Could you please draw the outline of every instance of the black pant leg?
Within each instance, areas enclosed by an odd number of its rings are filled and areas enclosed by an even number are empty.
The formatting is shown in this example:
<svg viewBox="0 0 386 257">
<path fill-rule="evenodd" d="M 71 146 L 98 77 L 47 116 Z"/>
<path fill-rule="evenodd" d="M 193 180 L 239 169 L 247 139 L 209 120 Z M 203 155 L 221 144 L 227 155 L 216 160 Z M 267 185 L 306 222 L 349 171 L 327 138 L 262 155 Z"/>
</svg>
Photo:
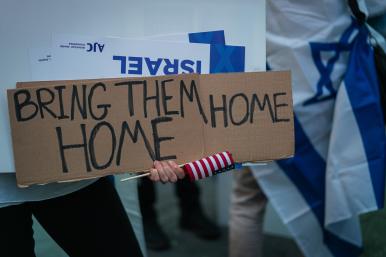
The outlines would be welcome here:
<svg viewBox="0 0 386 257">
<path fill-rule="evenodd" d="M 70 257 L 83 257 L 87 256 L 100 257 L 132 257 L 142 256 L 140 248 L 127 215 L 116 191 L 112 184 L 105 178 L 103 178 L 89 186 L 76 192 L 60 197 L 35 203 L 30 203 L 34 215 L 45 229 Z"/>
<path fill-rule="evenodd" d="M 34 244 L 32 224 L 32 216 L 31 212 L 26 204 L 20 204 L 7 207 L 0 208 L 0 257 L 36 257 L 34 251 Z"/>
<path fill-rule="evenodd" d="M 178 197 L 179 201 L 180 208 L 182 215 L 191 213 L 192 211 L 197 210 L 201 210 L 200 199 L 199 200 L 200 195 L 200 192 L 198 187 L 196 183 L 195 182 L 191 182 L 186 176 L 184 179 L 180 180 L 176 183 L 176 193 Z"/>
<path fill-rule="evenodd" d="M 155 221 L 157 218 L 157 214 L 155 209 L 156 197 L 155 186 L 153 182 L 149 179 L 147 178 L 141 178 L 138 183 L 138 192 L 140 208 L 143 220 L 146 222 L 149 221 Z"/>
</svg>

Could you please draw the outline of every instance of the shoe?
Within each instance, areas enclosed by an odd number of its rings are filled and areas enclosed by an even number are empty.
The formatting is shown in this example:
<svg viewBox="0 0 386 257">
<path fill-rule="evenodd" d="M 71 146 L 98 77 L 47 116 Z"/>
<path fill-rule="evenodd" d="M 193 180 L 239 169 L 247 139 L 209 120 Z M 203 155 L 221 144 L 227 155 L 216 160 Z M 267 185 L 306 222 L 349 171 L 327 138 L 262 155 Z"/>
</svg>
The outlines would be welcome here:
<svg viewBox="0 0 386 257">
<path fill-rule="evenodd" d="M 183 229 L 192 231 L 195 235 L 199 237 L 199 238 L 212 240 L 217 239 L 220 237 L 221 233 L 219 227 L 207 217 L 206 216 L 202 211 L 195 211 L 186 215 L 182 215 L 181 219 L 180 220 L 180 227 Z"/>
<path fill-rule="evenodd" d="M 152 221 L 150 222 L 144 222 L 144 232 L 145 240 L 147 248 L 156 251 L 162 251 L 167 250 L 171 248 L 170 240 L 168 236 L 166 235 L 157 221 Z"/>
</svg>

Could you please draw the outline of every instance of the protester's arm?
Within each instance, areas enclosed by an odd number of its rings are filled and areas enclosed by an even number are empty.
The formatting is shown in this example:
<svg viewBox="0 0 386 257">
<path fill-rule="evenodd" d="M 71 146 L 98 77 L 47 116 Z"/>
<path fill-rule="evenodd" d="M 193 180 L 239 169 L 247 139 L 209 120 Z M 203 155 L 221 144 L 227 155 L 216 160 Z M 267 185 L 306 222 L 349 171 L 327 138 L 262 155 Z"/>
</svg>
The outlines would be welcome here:
<svg viewBox="0 0 386 257">
<path fill-rule="evenodd" d="M 155 161 L 153 165 L 153 167 L 150 171 L 151 175 L 149 177 L 151 180 L 155 182 L 160 181 L 164 183 L 169 182 L 175 182 L 179 179 L 183 179 L 185 176 L 183 169 L 178 166 L 174 161 Z"/>
</svg>

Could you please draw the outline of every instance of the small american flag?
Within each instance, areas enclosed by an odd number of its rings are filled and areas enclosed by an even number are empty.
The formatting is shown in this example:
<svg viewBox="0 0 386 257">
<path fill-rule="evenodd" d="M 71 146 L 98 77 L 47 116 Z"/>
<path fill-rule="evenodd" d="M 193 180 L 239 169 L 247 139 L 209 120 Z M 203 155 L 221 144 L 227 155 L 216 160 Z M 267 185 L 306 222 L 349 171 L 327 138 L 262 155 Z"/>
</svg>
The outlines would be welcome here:
<svg viewBox="0 0 386 257">
<path fill-rule="evenodd" d="M 201 179 L 221 173 L 235 168 L 235 164 L 233 159 L 232 154 L 227 151 L 221 152 L 204 158 L 199 160 L 187 163 L 183 167 L 184 171 L 189 177 L 191 181 L 193 181 Z"/>
</svg>

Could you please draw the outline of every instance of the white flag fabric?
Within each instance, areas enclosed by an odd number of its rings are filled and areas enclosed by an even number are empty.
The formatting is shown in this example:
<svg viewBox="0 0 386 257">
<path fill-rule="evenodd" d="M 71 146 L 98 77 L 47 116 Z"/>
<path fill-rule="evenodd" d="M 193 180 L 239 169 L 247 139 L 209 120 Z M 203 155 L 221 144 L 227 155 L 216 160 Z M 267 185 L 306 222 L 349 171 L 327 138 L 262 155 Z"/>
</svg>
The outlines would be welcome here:
<svg viewBox="0 0 386 257">
<path fill-rule="evenodd" d="M 383 117 L 379 100 L 378 84 L 373 57 L 373 50 L 369 43 L 369 36 L 367 28 L 358 24 L 351 16 L 346 1 L 327 0 L 315 1 L 300 0 L 296 1 L 276 0 L 267 2 L 267 60 L 269 68 L 273 70 L 291 70 L 292 75 L 295 129 L 295 157 L 265 166 L 253 168 L 256 178 L 273 205 L 306 256 L 318 257 L 333 256 L 358 256 L 362 250 L 362 241 L 358 214 L 382 208 L 384 200 L 385 138 Z M 386 2 L 383 2 L 379 9 L 385 10 Z M 362 1 L 361 7 L 366 3 Z"/>
</svg>

